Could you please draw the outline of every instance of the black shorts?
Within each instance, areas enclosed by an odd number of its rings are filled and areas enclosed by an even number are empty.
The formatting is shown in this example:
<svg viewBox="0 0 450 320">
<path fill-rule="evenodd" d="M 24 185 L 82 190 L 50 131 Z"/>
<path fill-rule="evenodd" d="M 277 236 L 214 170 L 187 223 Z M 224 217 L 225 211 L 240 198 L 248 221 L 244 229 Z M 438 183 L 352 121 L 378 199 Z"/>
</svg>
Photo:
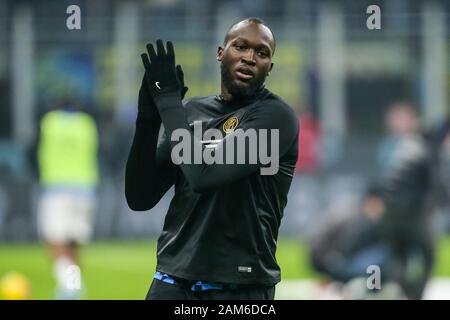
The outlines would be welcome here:
<svg viewBox="0 0 450 320">
<path fill-rule="evenodd" d="M 247 285 L 238 286 L 235 288 L 227 288 L 220 290 L 191 291 L 191 286 L 178 283 L 174 284 L 170 284 L 153 278 L 153 281 L 146 297 L 146 300 L 274 300 L 275 292 L 275 286 Z"/>
</svg>

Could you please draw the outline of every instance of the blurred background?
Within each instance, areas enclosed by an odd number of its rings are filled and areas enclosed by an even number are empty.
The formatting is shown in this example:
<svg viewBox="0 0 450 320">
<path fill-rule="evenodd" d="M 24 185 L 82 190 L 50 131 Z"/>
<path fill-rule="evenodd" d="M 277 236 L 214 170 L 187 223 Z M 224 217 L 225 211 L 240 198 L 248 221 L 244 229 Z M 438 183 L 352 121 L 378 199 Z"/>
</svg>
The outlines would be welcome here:
<svg viewBox="0 0 450 320">
<path fill-rule="evenodd" d="M 0 0 L 0 277 L 17 271 L 29 282 L 32 299 L 52 299 L 55 284 L 46 250 L 37 233 L 37 216 L 40 188 L 36 156 L 41 116 L 68 99 L 95 119 L 98 132 L 99 185 L 97 189 L 93 239 L 81 252 L 81 263 L 87 299 L 143 299 L 150 284 L 155 264 L 155 247 L 173 191 L 169 192 L 151 212 L 135 213 L 128 209 L 124 195 L 125 166 L 134 131 L 138 92 L 143 73 L 140 57 L 147 43 L 160 38 L 174 41 L 177 61 L 183 66 L 189 97 L 219 93 L 220 73 L 215 54 L 229 26 L 245 17 L 261 17 L 273 31 L 277 42 L 273 69 L 266 86 L 287 101 L 298 113 L 300 124 L 300 154 L 280 232 L 278 256 L 283 279 L 276 292 L 279 299 L 359 298 L 363 294 L 354 279 L 367 279 L 366 268 L 375 257 L 370 250 L 380 243 L 391 248 L 383 259 L 401 262 L 384 274 L 397 285 L 402 294 L 393 289 L 384 297 L 450 298 L 450 174 L 449 104 L 450 100 L 450 3 L 446 1 L 394 0 L 384 1 L 242 0 L 50 1 Z M 66 7 L 76 4 L 81 9 L 81 30 L 68 30 Z M 381 29 L 370 30 L 366 23 L 372 13 L 365 12 L 371 4 L 381 8 Z M 406 294 L 411 286 L 420 287 L 411 295 Z M 412 249 L 403 243 L 417 243 Z M 349 273 L 359 263 L 357 271 Z"/>
</svg>

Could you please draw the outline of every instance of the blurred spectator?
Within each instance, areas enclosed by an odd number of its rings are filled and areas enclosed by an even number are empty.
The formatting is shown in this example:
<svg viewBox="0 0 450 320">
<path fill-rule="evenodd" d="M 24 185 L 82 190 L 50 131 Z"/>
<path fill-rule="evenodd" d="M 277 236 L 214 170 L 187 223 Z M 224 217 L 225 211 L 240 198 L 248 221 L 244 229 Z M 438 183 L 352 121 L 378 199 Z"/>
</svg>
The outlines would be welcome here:
<svg viewBox="0 0 450 320">
<path fill-rule="evenodd" d="M 81 293 L 81 275 L 79 265 L 79 245 L 88 242 L 92 231 L 95 206 L 95 190 L 99 179 L 97 159 L 98 137 L 96 124 L 91 116 L 79 110 L 75 104 L 69 101 L 64 101 L 60 108 L 46 113 L 40 122 L 39 142 L 37 144 L 37 160 L 41 185 L 42 189 L 38 207 L 38 231 L 43 240 L 47 243 L 50 255 L 53 261 L 54 273 L 57 282 L 56 299 L 78 299 Z"/>
<path fill-rule="evenodd" d="M 298 159 L 296 165 L 296 173 L 312 173 L 317 170 L 320 164 L 320 128 L 319 123 L 310 111 L 304 111 L 299 113 L 299 150 Z"/>
<path fill-rule="evenodd" d="M 366 271 L 369 265 L 378 265 L 381 269 L 385 265 L 389 257 L 388 249 L 384 245 L 381 240 L 381 219 L 384 213 L 384 204 L 381 200 L 379 190 L 375 187 L 369 189 L 360 206 L 357 210 L 351 211 L 346 214 L 339 213 L 327 215 L 310 241 L 311 259 L 314 269 L 333 280 L 346 283 L 355 278 L 367 276 Z"/>
</svg>

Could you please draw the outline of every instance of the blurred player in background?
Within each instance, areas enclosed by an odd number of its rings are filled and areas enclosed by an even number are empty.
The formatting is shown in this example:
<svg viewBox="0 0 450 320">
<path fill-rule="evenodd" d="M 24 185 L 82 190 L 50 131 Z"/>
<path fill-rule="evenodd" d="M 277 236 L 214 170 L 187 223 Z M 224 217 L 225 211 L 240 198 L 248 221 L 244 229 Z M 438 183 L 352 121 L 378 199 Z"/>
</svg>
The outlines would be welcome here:
<svg viewBox="0 0 450 320">
<path fill-rule="evenodd" d="M 446 233 L 450 232 L 450 117 L 448 117 L 436 126 L 433 131 L 429 133 L 429 137 L 432 142 L 433 148 L 433 178 L 435 191 L 433 200 L 436 208 L 436 231 L 440 233 Z"/>
<path fill-rule="evenodd" d="M 147 45 L 148 55 L 142 56 L 146 71 L 139 96 L 139 111 L 134 139 L 127 164 L 126 181 L 126 195 L 129 206 L 134 210 L 148 210 L 155 206 L 170 187 L 175 184 L 175 194 L 166 217 L 162 233 L 158 241 L 157 271 L 146 299 L 274 299 L 275 286 L 280 280 L 280 270 L 275 257 L 278 233 L 295 167 L 298 150 L 298 122 L 293 109 L 264 87 L 265 80 L 273 66 L 272 59 L 275 49 L 275 41 L 271 31 L 260 19 L 250 18 L 235 24 L 228 30 L 223 45 L 218 48 L 216 57 L 221 67 L 221 94 L 193 99 L 183 105 L 181 101 L 186 91 L 180 66 L 176 68 L 172 43 L 167 43 L 167 55 L 162 41 L 158 41 L 156 53 L 152 45 Z M 173 131 L 180 128 L 191 138 L 193 121 L 201 121 L 204 129 L 216 128 L 224 138 L 191 139 L 194 148 L 213 150 L 225 158 L 233 151 L 233 163 L 194 164 L 185 162 L 176 166 L 171 159 L 171 151 L 176 142 L 171 140 Z M 255 165 L 248 162 L 249 156 L 256 156 L 248 142 L 243 150 L 229 149 L 227 142 L 238 136 L 239 130 L 256 129 L 279 130 L 279 139 L 268 140 L 267 151 L 279 144 L 279 170 L 273 175 L 262 175 L 260 158 Z M 245 152 L 247 163 L 236 163 L 236 152 Z M 158 143 L 158 133 L 162 122 L 165 133 Z"/>
<path fill-rule="evenodd" d="M 39 140 L 37 144 L 37 159 L 41 188 L 41 193 L 38 206 L 38 233 L 48 246 L 49 252 L 53 262 L 54 275 L 57 283 L 56 299 L 79 299 L 81 292 L 81 276 L 79 264 L 79 245 L 87 243 L 92 233 L 95 205 L 95 191 L 99 178 L 97 158 L 98 135 L 96 124 L 91 116 L 79 110 L 75 104 L 67 100 L 62 102 L 60 107 L 44 114 L 40 122 Z"/>
<path fill-rule="evenodd" d="M 341 215 L 327 218 L 311 241 L 311 256 L 314 268 L 332 279 L 350 285 L 343 289 L 347 297 L 361 298 L 361 291 L 373 297 L 373 293 L 366 287 L 367 267 L 374 264 L 380 267 L 382 280 L 380 293 L 382 298 L 398 298 L 421 299 L 426 283 L 431 274 L 434 256 L 433 240 L 431 230 L 431 210 L 429 201 L 432 190 L 431 159 L 431 152 L 421 134 L 418 117 L 415 109 L 410 103 L 401 102 L 390 105 L 386 117 L 387 135 L 381 142 L 378 155 L 379 165 L 379 179 L 371 185 L 368 192 L 356 214 Z M 396 285 L 399 289 L 388 292 L 382 288 L 394 288 L 387 283 Z M 351 279 L 363 279 L 358 284 Z"/>
<path fill-rule="evenodd" d="M 423 136 L 416 107 L 408 102 L 397 102 L 389 106 L 386 119 L 388 134 L 381 145 L 378 159 L 381 170 L 381 178 L 379 182 L 382 189 L 382 198 L 386 209 L 383 218 L 383 238 L 389 246 L 393 256 L 395 269 L 391 269 L 392 277 L 399 282 L 407 298 L 418 299 L 422 298 L 423 291 L 432 271 L 434 256 L 433 236 L 431 230 L 431 213 L 430 198 L 433 187 L 431 162 L 432 156 L 432 151 Z"/>
</svg>

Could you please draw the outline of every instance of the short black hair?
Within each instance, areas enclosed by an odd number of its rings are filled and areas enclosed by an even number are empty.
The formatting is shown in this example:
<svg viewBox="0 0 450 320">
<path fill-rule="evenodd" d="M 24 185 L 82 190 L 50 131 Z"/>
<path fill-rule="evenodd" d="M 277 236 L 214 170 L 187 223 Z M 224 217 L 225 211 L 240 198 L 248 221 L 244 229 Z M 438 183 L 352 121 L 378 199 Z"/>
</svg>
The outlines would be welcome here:
<svg viewBox="0 0 450 320">
<path fill-rule="evenodd" d="M 273 40 L 272 56 L 274 54 L 276 45 L 275 37 L 272 31 L 268 25 L 261 19 L 257 17 L 250 17 L 243 20 L 236 22 L 229 27 L 225 35 L 223 44 L 226 45 L 229 40 L 231 31 L 232 31 L 235 26 L 240 23 L 245 22 L 249 24 L 256 24 L 265 26 L 270 32 L 272 36 Z"/>
</svg>

